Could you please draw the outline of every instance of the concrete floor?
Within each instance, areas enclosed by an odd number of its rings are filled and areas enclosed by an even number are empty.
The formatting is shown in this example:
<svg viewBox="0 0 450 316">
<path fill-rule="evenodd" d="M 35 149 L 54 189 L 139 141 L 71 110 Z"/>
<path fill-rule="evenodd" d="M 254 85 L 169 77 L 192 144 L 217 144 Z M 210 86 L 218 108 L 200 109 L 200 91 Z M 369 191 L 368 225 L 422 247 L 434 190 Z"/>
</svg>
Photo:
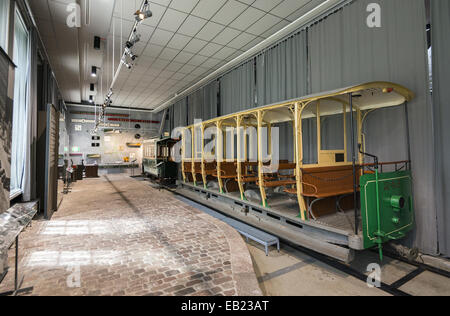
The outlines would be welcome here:
<svg viewBox="0 0 450 316">
<path fill-rule="evenodd" d="M 266 257 L 264 250 L 260 245 L 250 242 L 248 246 L 261 289 L 264 295 L 271 296 L 388 296 L 389 294 L 376 288 L 369 288 L 366 283 L 331 267 L 288 246 L 283 245 L 280 254 L 272 248 L 270 256 Z M 450 296 L 450 279 L 429 272 L 425 272 L 403 286 L 399 289 L 414 296 Z M 415 270 L 415 267 L 399 261 L 386 259 L 382 267 L 382 272 L 381 276 L 382 282 L 390 285 Z M 355 261 L 350 265 L 355 269 L 368 275 L 367 268 L 369 264 L 379 262 L 377 255 L 371 252 L 358 253 Z"/>
</svg>

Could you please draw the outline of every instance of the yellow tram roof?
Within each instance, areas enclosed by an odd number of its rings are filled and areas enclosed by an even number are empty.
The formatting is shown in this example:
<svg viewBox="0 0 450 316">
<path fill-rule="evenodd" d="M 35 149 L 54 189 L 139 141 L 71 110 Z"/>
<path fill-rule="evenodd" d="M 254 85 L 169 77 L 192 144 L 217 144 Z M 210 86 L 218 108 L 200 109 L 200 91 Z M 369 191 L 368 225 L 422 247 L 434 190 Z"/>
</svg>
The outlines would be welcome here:
<svg viewBox="0 0 450 316">
<path fill-rule="evenodd" d="M 289 107 L 296 103 L 311 104 L 320 101 L 321 108 L 320 115 L 331 115 L 343 112 L 342 104 L 349 105 L 349 99 L 348 94 L 353 92 L 353 105 L 355 109 L 368 110 L 396 106 L 412 100 L 415 96 L 413 92 L 397 83 L 381 82 L 371 82 L 325 92 L 318 93 L 294 99 L 268 105 L 253 108 L 239 112 L 219 117 L 197 124 L 211 125 L 219 121 L 225 124 L 233 125 L 237 116 L 253 115 L 259 111 L 267 112 L 263 120 L 267 123 L 279 123 L 293 120 L 293 116 Z M 304 108 L 302 118 L 306 118 L 315 116 L 315 111 L 314 107 Z M 255 120 L 249 120 L 249 124 L 254 124 Z M 186 128 L 191 128 L 195 125 L 191 125 Z"/>
</svg>

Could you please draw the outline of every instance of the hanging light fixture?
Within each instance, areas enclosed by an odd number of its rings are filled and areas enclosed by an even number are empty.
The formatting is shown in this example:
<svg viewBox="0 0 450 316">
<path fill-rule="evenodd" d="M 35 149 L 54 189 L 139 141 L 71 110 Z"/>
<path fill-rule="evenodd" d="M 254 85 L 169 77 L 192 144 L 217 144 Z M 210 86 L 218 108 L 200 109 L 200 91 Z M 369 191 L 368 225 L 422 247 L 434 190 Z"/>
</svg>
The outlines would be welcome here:
<svg viewBox="0 0 450 316">
<path fill-rule="evenodd" d="M 91 72 L 91 76 L 93 77 L 97 77 L 97 69 L 99 69 L 95 66 L 92 66 Z"/>
<path fill-rule="evenodd" d="M 136 55 L 127 47 L 126 49 L 125 47 L 125 52 L 131 59 L 132 60 L 134 61 L 138 56 Z"/>
<path fill-rule="evenodd" d="M 133 38 L 130 40 L 126 42 L 126 47 L 130 49 L 137 43 L 140 41 L 141 37 L 141 35 L 136 33 L 136 29 L 134 32 Z"/>
<path fill-rule="evenodd" d="M 142 10 L 140 10 L 136 11 L 135 16 L 136 14 L 136 21 L 140 22 L 144 20 L 145 19 L 152 17 L 153 15 L 152 11 L 149 9 L 149 5 L 148 1 L 146 1 L 144 6 Z"/>
<path fill-rule="evenodd" d="M 127 63 L 127 62 L 124 57 L 121 61 L 125 66 L 126 67 L 129 69 L 133 68 L 132 67 L 132 64 L 131 63 Z"/>
</svg>

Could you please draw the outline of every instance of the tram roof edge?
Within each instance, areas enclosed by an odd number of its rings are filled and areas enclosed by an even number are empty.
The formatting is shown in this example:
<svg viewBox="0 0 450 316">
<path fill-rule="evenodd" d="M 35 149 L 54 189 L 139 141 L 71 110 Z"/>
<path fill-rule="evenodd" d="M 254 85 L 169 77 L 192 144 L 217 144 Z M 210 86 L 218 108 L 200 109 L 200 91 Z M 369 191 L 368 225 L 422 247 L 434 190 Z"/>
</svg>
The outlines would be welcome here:
<svg viewBox="0 0 450 316">
<path fill-rule="evenodd" d="M 346 95 L 367 92 L 369 93 L 375 90 L 381 90 L 382 94 L 377 95 L 378 98 L 371 98 L 372 106 L 370 107 L 366 107 L 358 100 L 354 100 L 354 106 L 363 110 L 377 108 L 390 107 L 400 105 L 406 102 L 412 101 L 415 97 L 415 93 L 400 84 L 384 81 L 376 81 L 350 86 L 343 88 L 307 95 L 302 97 L 279 102 L 267 105 L 257 107 L 226 115 L 186 126 L 188 128 L 202 124 L 210 124 L 218 121 L 222 121 L 233 118 L 237 116 L 251 114 L 258 111 L 270 110 L 299 103 L 309 103 L 329 98 L 329 99 L 336 98 L 335 101 L 349 104 L 346 98 Z M 383 99 L 383 95 L 389 96 L 394 93 L 398 98 L 390 98 L 388 103 Z M 344 96 L 345 98 L 339 99 L 339 98 Z"/>
</svg>

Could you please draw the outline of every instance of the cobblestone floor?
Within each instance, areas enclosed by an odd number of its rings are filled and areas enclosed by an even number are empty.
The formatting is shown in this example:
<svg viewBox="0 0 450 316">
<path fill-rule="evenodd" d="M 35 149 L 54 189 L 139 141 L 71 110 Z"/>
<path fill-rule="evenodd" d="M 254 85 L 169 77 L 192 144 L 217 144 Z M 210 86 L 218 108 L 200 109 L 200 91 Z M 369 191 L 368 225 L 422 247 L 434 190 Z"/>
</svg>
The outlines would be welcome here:
<svg viewBox="0 0 450 316">
<path fill-rule="evenodd" d="M 33 295 L 187 295 L 261 295 L 247 247 L 238 233 L 223 223 L 185 204 L 166 191 L 159 191 L 150 187 L 147 183 L 119 175 L 110 175 L 97 179 L 89 179 L 76 183 L 71 193 L 65 196 L 60 208 L 51 221 L 37 221 L 20 238 L 20 272 L 25 274 L 23 287 L 34 286 Z M 0 292 L 11 288 L 13 284 L 13 269 L 0 288 Z M 10 250 L 10 262 L 12 266 L 14 253 Z"/>
</svg>

